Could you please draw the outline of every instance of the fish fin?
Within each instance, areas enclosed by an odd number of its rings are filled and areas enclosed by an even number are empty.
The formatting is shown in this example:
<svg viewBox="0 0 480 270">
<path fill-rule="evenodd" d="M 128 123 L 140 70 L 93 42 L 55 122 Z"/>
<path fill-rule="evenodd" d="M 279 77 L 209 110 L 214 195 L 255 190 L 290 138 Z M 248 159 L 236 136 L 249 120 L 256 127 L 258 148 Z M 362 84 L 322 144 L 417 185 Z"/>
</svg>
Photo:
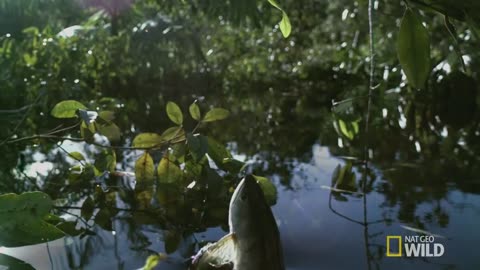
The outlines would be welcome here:
<svg viewBox="0 0 480 270">
<path fill-rule="evenodd" d="M 214 269 L 217 270 L 233 270 L 234 265 L 233 262 L 226 262 L 222 264 L 215 264 L 209 263 L 210 266 L 212 270 Z"/>
<path fill-rule="evenodd" d="M 233 263 L 235 256 L 235 252 L 236 238 L 235 234 L 231 233 L 219 239 L 216 243 L 210 244 L 201 250 L 195 257 L 194 264 L 198 267 L 194 269 L 208 269 L 229 270 L 233 270 Z"/>
</svg>

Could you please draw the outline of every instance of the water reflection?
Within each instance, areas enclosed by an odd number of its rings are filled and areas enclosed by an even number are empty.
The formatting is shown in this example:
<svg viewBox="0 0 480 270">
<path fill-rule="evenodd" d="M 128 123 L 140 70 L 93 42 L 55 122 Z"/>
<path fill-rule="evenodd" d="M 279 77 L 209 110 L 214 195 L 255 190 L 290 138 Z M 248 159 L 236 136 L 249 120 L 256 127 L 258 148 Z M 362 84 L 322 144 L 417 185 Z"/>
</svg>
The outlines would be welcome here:
<svg viewBox="0 0 480 270">
<path fill-rule="evenodd" d="M 438 179 L 426 179 L 423 174 L 413 179 L 413 175 L 419 175 L 419 167 L 404 163 L 383 173 L 375 167 L 372 173 L 376 180 L 370 185 L 367 203 L 367 233 L 362 223 L 364 219 L 364 206 L 363 196 L 341 193 L 349 200 L 339 200 L 331 195 L 332 176 L 338 165 L 343 166 L 349 162 L 332 156 L 328 147 L 316 144 L 312 148 L 310 162 L 296 162 L 288 188 L 279 184 L 279 176 L 271 177 L 277 182 L 279 193 L 278 202 L 273 208 L 281 233 L 287 269 L 317 269 L 321 267 L 327 269 L 403 269 L 415 266 L 424 269 L 474 269 L 479 264 L 474 252 L 467 254 L 463 250 L 473 250 L 480 239 L 473 224 L 480 223 L 480 195 L 467 193 L 452 185 L 439 184 Z M 186 260 L 194 251 L 198 242 L 218 240 L 225 232 L 217 227 L 190 234 L 181 233 L 177 224 L 177 231 L 165 230 L 162 226 L 141 224 L 126 212 L 119 212 L 112 226 L 113 232 L 94 226 L 91 236 L 69 238 L 31 247 L 1 250 L 6 253 L 25 260 L 38 269 L 68 269 L 136 269 L 142 267 L 148 255 L 159 252 L 170 253 L 169 259 L 159 265 L 159 269 L 186 269 Z M 440 240 L 445 246 L 445 254 L 442 258 L 422 259 L 385 258 L 385 236 L 390 235 L 418 235 L 404 226 L 419 228 L 446 237 Z M 352 171 L 361 179 L 361 168 L 356 168 Z M 69 210 L 72 215 L 79 215 L 79 210 Z"/>
</svg>

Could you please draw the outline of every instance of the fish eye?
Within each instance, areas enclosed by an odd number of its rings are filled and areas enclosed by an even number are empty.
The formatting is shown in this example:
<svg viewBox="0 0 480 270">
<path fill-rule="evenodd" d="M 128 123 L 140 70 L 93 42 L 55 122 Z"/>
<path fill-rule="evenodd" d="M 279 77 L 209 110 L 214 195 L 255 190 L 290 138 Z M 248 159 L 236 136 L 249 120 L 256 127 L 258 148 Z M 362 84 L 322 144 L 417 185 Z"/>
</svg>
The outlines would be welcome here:
<svg viewBox="0 0 480 270">
<path fill-rule="evenodd" d="M 246 192 L 242 192 L 241 197 L 242 200 L 246 200 L 247 199 L 247 195 Z"/>
</svg>

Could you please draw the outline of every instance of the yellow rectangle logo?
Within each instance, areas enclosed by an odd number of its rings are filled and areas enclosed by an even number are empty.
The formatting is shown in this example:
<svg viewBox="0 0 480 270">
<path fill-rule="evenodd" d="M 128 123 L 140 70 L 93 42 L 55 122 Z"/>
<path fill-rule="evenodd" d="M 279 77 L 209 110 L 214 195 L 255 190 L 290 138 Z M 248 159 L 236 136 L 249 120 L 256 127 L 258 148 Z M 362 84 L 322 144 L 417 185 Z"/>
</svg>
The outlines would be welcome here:
<svg viewBox="0 0 480 270">
<path fill-rule="evenodd" d="M 387 236 L 386 239 L 387 252 L 386 255 L 388 257 L 402 257 L 402 237 L 400 236 Z M 398 252 L 395 253 L 391 252 L 390 246 L 391 246 L 390 244 L 392 240 L 396 241 L 398 241 Z"/>
</svg>

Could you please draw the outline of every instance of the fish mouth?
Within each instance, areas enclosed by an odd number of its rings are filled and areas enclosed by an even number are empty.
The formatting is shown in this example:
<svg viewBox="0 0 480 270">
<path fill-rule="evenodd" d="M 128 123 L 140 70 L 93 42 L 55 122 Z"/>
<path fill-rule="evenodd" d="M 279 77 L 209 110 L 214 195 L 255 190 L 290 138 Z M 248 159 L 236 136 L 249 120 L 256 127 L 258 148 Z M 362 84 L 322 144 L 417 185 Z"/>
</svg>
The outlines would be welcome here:
<svg viewBox="0 0 480 270">
<path fill-rule="evenodd" d="M 248 191 L 252 189 L 256 183 L 256 182 L 255 178 L 251 175 L 246 175 L 240 182 L 236 188 L 234 192 L 230 201 L 230 209 L 231 209 L 234 203 L 240 198 L 244 197 Z"/>
</svg>

